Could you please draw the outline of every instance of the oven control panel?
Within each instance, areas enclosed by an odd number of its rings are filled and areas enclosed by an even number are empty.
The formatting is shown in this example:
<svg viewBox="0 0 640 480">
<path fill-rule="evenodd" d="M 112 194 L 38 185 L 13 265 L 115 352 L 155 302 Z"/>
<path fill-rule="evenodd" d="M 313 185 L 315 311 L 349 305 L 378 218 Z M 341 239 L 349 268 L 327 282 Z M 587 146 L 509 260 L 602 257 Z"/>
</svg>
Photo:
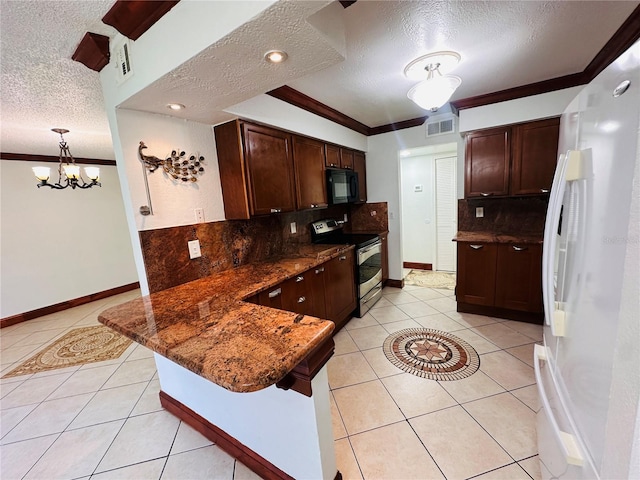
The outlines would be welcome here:
<svg viewBox="0 0 640 480">
<path fill-rule="evenodd" d="M 311 226 L 312 232 L 316 235 L 329 233 L 337 230 L 342 229 L 342 225 L 340 225 L 336 220 L 330 219 L 325 220 L 320 220 L 312 223 Z"/>
</svg>

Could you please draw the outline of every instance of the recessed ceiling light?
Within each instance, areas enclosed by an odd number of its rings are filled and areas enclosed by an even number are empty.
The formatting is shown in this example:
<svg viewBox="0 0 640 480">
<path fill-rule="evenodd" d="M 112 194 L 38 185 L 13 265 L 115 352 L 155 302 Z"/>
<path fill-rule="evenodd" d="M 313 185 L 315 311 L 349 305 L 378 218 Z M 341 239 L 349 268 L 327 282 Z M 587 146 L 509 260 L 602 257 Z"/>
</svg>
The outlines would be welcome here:
<svg viewBox="0 0 640 480">
<path fill-rule="evenodd" d="M 287 53 L 283 51 L 279 50 L 273 50 L 266 52 L 264 56 L 265 60 L 271 63 L 275 63 L 275 64 L 284 62 L 288 57 Z"/>
<path fill-rule="evenodd" d="M 168 105 L 167 103 L 167 108 L 174 110 L 181 110 L 186 108 L 185 105 L 177 103 L 169 103 Z"/>
</svg>

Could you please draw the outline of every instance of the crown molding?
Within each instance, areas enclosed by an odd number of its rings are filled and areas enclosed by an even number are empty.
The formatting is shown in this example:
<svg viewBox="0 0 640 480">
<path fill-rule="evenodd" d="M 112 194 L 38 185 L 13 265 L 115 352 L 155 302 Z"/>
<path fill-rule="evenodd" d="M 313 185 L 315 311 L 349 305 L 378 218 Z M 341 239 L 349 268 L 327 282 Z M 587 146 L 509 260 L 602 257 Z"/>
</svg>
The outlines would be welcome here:
<svg viewBox="0 0 640 480">
<path fill-rule="evenodd" d="M 576 73 L 495 92 L 462 99 L 451 102 L 452 111 L 457 114 L 459 110 L 501 102 L 549 92 L 585 84 L 591 81 L 603 70 L 640 38 L 640 4 L 598 53 L 584 70 Z M 416 118 L 374 127 L 370 127 L 355 120 L 328 106 L 285 85 L 268 93 L 270 95 L 340 124 L 368 136 L 380 134 L 421 125 L 429 116 Z"/>
<path fill-rule="evenodd" d="M 274 97 L 310 112 L 344 126 L 364 135 L 368 135 L 370 127 L 306 95 L 286 85 L 265 93 Z"/>
</svg>

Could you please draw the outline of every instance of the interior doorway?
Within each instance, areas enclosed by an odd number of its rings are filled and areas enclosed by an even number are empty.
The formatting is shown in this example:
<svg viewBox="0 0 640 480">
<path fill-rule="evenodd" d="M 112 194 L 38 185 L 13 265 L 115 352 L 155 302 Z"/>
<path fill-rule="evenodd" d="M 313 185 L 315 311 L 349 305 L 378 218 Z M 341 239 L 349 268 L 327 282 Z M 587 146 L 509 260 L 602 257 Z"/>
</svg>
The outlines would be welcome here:
<svg viewBox="0 0 640 480">
<path fill-rule="evenodd" d="M 403 278 L 413 269 L 455 272 L 456 256 L 455 244 L 452 240 L 457 230 L 457 191 L 456 187 L 457 143 L 451 143 L 405 150 L 400 153 L 400 182 L 401 204 L 400 213 Z"/>
</svg>

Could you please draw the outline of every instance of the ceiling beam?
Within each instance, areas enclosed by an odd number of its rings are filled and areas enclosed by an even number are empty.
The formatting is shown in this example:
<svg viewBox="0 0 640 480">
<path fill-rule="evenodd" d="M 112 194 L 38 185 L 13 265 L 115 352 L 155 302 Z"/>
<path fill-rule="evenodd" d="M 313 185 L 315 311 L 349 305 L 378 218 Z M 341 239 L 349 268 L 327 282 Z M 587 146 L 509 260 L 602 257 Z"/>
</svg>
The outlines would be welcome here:
<svg viewBox="0 0 640 480">
<path fill-rule="evenodd" d="M 109 63 L 110 56 L 109 45 L 109 37 L 94 33 L 87 32 L 79 44 L 72 56 L 72 60 L 80 62 L 90 69 L 99 72 Z"/>
<path fill-rule="evenodd" d="M 106 24 L 112 26 L 122 34 L 132 40 L 136 40 L 179 2 L 179 0 L 117 0 L 112 7 L 101 20 Z"/>
</svg>

